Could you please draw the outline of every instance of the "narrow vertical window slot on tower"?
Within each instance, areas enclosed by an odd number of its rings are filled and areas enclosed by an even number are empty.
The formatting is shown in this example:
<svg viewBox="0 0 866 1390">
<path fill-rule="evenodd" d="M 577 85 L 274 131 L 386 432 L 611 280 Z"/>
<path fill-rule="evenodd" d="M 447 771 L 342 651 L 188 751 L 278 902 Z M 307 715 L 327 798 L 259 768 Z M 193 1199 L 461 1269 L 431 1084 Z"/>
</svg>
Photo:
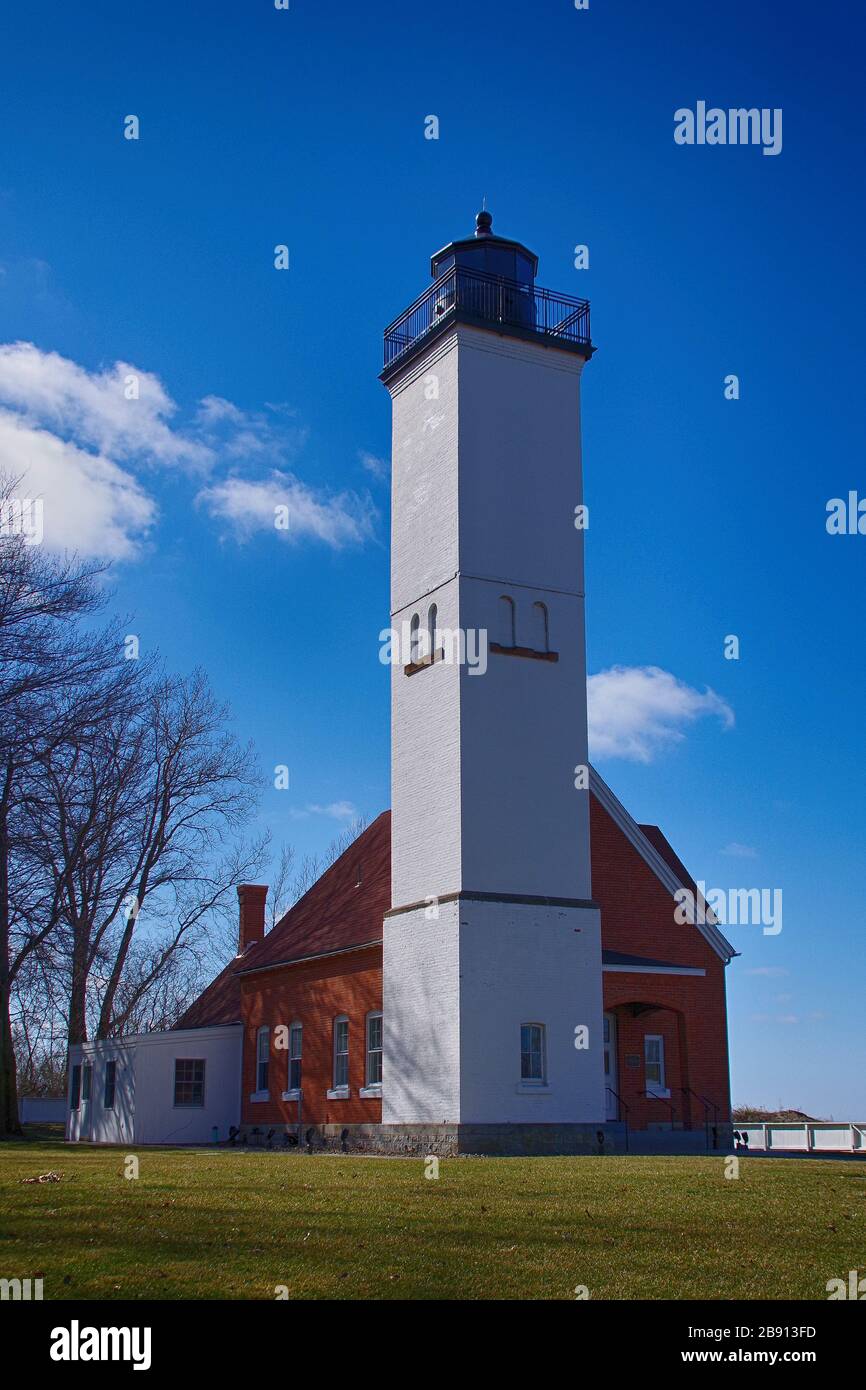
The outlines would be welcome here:
<svg viewBox="0 0 866 1390">
<path fill-rule="evenodd" d="M 546 653 L 550 651 L 549 614 L 546 604 L 537 600 L 533 605 L 533 613 L 535 621 L 535 644 L 538 651 Z"/>
<path fill-rule="evenodd" d="M 502 595 L 499 602 L 499 617 L 500 641 L 503 647 L 515 647 L 517 643 L 516 618 L 516 607 L 514 601 L 510 596 Z"/>
</svg>

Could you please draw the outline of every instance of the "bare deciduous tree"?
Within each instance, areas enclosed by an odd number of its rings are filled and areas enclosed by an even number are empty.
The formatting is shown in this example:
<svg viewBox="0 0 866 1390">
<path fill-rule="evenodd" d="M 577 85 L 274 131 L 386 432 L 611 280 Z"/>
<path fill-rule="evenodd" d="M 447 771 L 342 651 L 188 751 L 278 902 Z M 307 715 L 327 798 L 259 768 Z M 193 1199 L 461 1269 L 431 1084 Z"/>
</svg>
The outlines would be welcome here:
<svg viewBox="0 0 866 1390">
<path fill-rule="evenodd" d="M 294 867 L 295 861 L 295 852 L 292 846 L 283 843 L 275 866 L 272 872 L 269 887 L 267 929 L 272 930 L 294 901 L 293 886 L 296 876 Z"/>
<path fill-rule="evenodd" d="M 177 954 L 194 950 L 211 915 L 227 909 L 235 883 L 258 870 L 266 841 L 245 848 L 237 842 L 256 801 L 258 786 L 250 747 L 241 747 L 225 727 L 226 711 L 215 701 L 202 672 L 187 678 L 145 675 L 130 686 L 94 729 L 48 748 L 38 763 L 38 790 L 27 800 L 33 847 L 60 903 L 70 994 L 68 1037 L 70 1044 L 83 1041 L 91 1030 L 99 1039 L 120 1033 L 172 965 Z"/>
<path fill-rule="evenodd" d="M 27 860 L 19 842 L 21 789 L 35 758 L 57 734 L 49 710 L 58 692 L 78 680 L 87 679 L 105 658 L 98 642 L 77 643 L 69 636 L 69 625 L 101 604 L 98 582 L 101 567 L 49 557 L 6 524 L 6 505 L 15 493 L 17 480 L 0 474 L 0 502 L 3 508 L 0 530 L 0 1137 L 19 1132 L 15 1053 L 11 1019 L 12 996 L 17 976 L 57 926 L 56 900 L 31 883 Z"/>
</svg>

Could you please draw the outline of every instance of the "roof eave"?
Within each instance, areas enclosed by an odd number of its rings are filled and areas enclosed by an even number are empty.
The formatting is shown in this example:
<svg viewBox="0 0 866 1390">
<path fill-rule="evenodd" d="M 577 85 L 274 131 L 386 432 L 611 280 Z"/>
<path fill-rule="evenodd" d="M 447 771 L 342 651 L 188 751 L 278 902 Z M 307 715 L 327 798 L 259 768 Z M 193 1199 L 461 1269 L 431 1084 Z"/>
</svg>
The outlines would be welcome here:
<svg viewBox="0 0 866 1390">
<path fill-rule="evenodd" d="M 298 957 L 293 957 L 278 961 L 251 967 L 245 970 L 237 972 L 239 977 L 243 977 L 272 970 L 285 968 L 314 961 L 366 950 L 374 946 L 382 944 L 382 936 L 364 942 Z"/>
<path fill-rule="evenodd" d="M 672 896 L 683 890 L 691 891 L 688 884 L 684 884 L 658 852 L 594 767 L 590 767 L 590 789 L 597 799 Z M 709 944 L 726 965 L 739 954 L 712 921 L 701 922 L 698 918 L 694 924 Z M 708 906 L 705 911 L 711 914 Z"/>
</svg>

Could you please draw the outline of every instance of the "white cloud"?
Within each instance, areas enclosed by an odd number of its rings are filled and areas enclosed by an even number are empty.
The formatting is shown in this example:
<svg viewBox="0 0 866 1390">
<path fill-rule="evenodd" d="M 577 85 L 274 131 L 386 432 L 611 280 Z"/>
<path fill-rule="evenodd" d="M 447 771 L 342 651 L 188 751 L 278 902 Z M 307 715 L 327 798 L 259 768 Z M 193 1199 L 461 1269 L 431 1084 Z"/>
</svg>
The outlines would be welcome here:
<svg viewBox="0 0 866 1390">
<path fill-rule="evenodd" d="M 156 376 L 121 361 L 104 370 L 91 372 L 55 352 L 43 352 L 31 343 L 0 344 L 0 404 L 17 412 L 25 423 L 50 430 L 59 437 L 116 459 L 137 459 L 146 463 L 180 464 L 198 469 L 208 467 L 214 460 L 213 451 L 199 440 L 173 429 L 168 422 L 178 409 Z M 137 391 L 137 399 L 127 397 Z"/>
<path fill-rule="evenodd" d="M 274 470 L 266 480 L 250 480 L 235 476 L 203 489 L 197 499 L 211 515 L 229 523 L 236 538 L 244 540 L 261 531 L 274 531 L 279 537 L 293 541 L 313 537 L 337 549 L 366 541 L 372 534 L 376 511 L 370 499 L 347 492 L 329 496 L 311 489 L 291 473 Z M 288 526 L 280 530 L 276 524 L 280 508 L 288 508 Z"/>
<path fill-rule="evenodd" d="M 708 688 L 702 692 L 687 685 L 668 672 L 656 667 L 628 667 L 616 666 L 588 678 L 588 709 L 590 752 L 595 759 L 616 758 L 648 763 L 662 750 L 684 739 L 683 727 L 707 715 L 717 717 L 726 729 L 734 724 L 733 712 L 727 702 Z"/>
<path fill-rule="evenodd" d="M 289 814 L 292 820 L 301 821 L 307 820 L 314 816 L 324 817 L 338 821 L 354 822 L 359 820 L 359 813 L 356 807 L 350 801 L 336 801 L 328 804 L 307 803 L 303 808 L 297 807 L 290 808 Z"/>
<path fill-rule="evenodd" d="M 754 848 L 747 845 L 736 842 L 731 842 L 719 852 L 724 856 L 743 858 L 757 858 L 757 852 Z"/>
<path fill-rule="evenodd" d="M 215 454 L 230 460 L 261 459 L 269 456 L 272 463 L 284 461 L 298 452 L 306 442 L 308 432 L 297 423 L 290 423 L 295 412 L 285 405 L 269 404 L 264 411 L 244 411 L 228 399 L 210 394 L 200 401 L 195 420 L 196 428 L 203 443 Z"/>
<path fill-rule="evenodd" d="M 288 506 L 290 528 L 277 534 L 294 541 L 313 536 L 336 549 L 363 542 L 373 534 L 377 512 L 370 498 L 346 492 L 331 496 L 307 486 L 284 466 L 306 443 L 306 432 L 287 403 L 268 404 L 262 411 L 247 411 L 215 393 L 205 396 L 184 426 L 177 424 L 178 408 L 156 375 L 122 361 L 92 372 L 55 352 L 45 352 L 28 342 L 0 344 L 0 471 L 20 481 L 19 496 L 43 498 L 45 544 L 53 549 L 73 549 L 83 556 L 122 560 L 135 557 L 158 511 L 137 474 L 158 464 L 200 477 L 198 500 L 240 539 L 274 526 L 276 506 Z M 245 465 L 271 464 L 271 473 L 255 481 L 241 475 Z M 216 477 L 220 464 L 232 466 L 231 476 Z"/>
<path fill-rule="evenodd" d="M 107 457 L 85 451 L 47 431 L 30 426 L 12 413 L 0 408 L 0 473 L 21 480 L 16 490 L 21 497 L 42 499 L 44 542 L 49 549 L 75 551 L 83 558 L 124 560 L 132 558 L 154 520 L 157 508 L 133 476 Z"/>
<path fill-rule="evenodd" d="M 786 968 L 780 967 L 754 967 L 756 968 L 747 969 L 744 973 L 749 976 L 756 976 L 772 978 L 778 978 L 788 976 L 789 972 Z"/>
<path fill-rule="evenodd" d="M 351 821 L 357 819 L 358 813 L 354 805 L 347 801 L 337 801 L 326 805 L 310 804 L 306 809 L 309 814 L 321 815 L 338 820 L 346 820 Z"/>
<path fill-rule="evenodd" d="M 211 426 L 227 422 L 237 424 L 243 423 L 245 419 L 244 412 L 232 402 L 224 398 L 214 395 L 210 395 L 203 398 L 199 404 L 197 418 L 200 423 L 206 426 Z"/>
<path fill-rule="evenodd" d="M 18 496 L 42 498 L 45 545 L 52 549 L 76 551 L 81 557 L 120 560 L 134 559 L 156 517 L 156 504 L 130 469 L 157 464 L 196 470 L 210 468 L 216 456 L 207 444 L 172 427 L 171 420 L 177 408 L 156 376 L 122 361 L 93 373 L 55 352 L 45 352 L 28 342 L 0 344 L 0 471 L 18 481 Z"/>
<path fill-rule="evenodd" d="M 379 482 L 387 481 L 390 477 L 390 463 L 386 460 L 382 459 L 375 455 L 362 450 L 358 456 L 363 468 L 373 476 Z"/>
</svg>

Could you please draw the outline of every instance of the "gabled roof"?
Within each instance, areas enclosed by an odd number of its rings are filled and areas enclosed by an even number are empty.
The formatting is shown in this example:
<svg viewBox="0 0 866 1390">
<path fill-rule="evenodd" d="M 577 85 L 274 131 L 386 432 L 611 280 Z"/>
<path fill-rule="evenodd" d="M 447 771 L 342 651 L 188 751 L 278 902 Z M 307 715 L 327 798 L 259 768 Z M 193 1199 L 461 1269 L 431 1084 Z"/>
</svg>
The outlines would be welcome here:
<svg viewBox="0 0 866 1390">
<path fill-rule="evenodd" d="M 263 969 L 381 942 L 383 918 L 390 905 L 390 811 L 383 812 L 338 858 L 260 942 L 254 943 L 244 954 L 230 962 L 174 1026 L 182 1029 L 240 1021 L 240 976 Z"/>
<path fill-rule="evenodd" d="M 384 916 L 390 907 L 390 811 L 382 812 L 260 942 L 229 963 L 175 1025 L 178 1030 L 240 1021 L 240 978 L 254 973 L 380 943 Z M 671 894 L 684 887 L 695 891 L 695 883 L 657 826 L 638 826 L 593 768 L 590 772 L 590 790 Z M 736 952 L 709 919 L 706 925 L 697 922 L 697 928 L 726 963 Z M 687 969 L 669 962 L 644 960 L 644 968 Z M 610 952 L 609 966 L 617 967 Z"/>
<path fill-rule="evenodd" d="M 593 767 L 590 767 L 590 790 L 633 846 L 672 896 L 685 888 L 696 894 L 696 885 L 657 826 L 640 827 Z M 728 962 L 739 953 L 717 928 L 713 912 L 704 904 L 705 921 L 701 921 L 699 916 L 694 924 L 723 961 Z"/>
<path fill-rule="evenodd" d="M 241 958 L 235 958 L 224 968 L 174 1025 L 175 1029 L 186 1029 L 240 1022 L 240 984 L 236 973 Z"/>
<path fill-rule="evenodd" d="M 682 885 L 697 891 L 695 881 L 689 873 L 658 826 L 650 824 L 639 824 L 638 828 L 662 857 L 677 877 Z"/>
<path fill-rule="evenodd" d="M 390 811 L 382 812 L 255 947 L 240 962 L 240 973 L 245 974 L 270 966 L 292 962 L 381 941 L 384 916 L 390 906 Z"/>
</svg>

